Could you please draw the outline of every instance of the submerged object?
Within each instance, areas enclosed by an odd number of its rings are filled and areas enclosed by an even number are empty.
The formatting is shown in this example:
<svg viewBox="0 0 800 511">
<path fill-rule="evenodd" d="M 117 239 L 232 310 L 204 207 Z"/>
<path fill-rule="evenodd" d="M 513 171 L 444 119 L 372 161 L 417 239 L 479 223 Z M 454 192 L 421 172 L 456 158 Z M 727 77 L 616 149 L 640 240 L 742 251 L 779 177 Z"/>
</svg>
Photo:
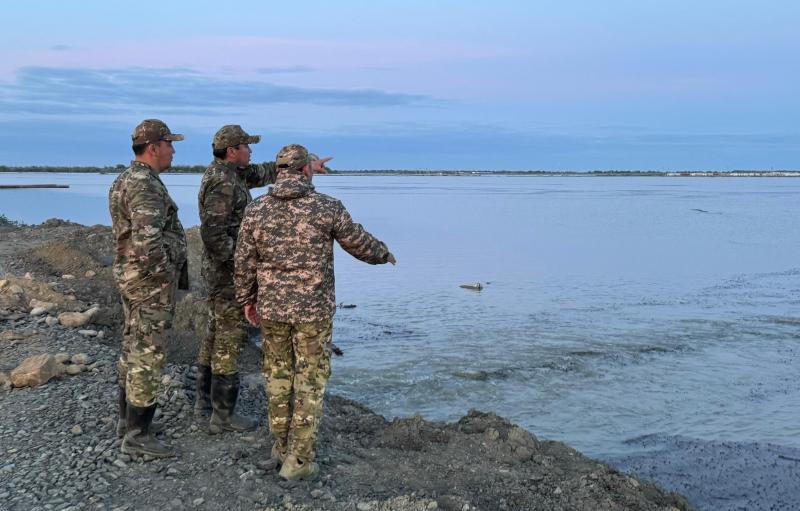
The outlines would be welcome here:
<svg viewBox="0 0 800 511">
<path fill-rule="evenodd" d="M 479 291 L 483 289 L 483 285 L 479 282 L 474 282 L 476 283 L 471 283 L 461 284 L 459 287 L 466 289 L 472 290 Z"/>
</svg>

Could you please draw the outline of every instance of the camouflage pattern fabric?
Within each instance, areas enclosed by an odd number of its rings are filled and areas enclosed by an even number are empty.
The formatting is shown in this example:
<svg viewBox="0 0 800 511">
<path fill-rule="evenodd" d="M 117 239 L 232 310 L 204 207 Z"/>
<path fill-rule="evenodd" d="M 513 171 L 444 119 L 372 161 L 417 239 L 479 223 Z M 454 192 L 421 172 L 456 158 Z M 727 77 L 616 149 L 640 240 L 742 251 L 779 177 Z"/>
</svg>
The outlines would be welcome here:
<svg viewBox="0 0 800 511">
<path fill-rule="evenodd" d="M 265 378 L 268 397 L 269 427 L 278 445 L 279 450 L 292 454 L 305 461 L 314 460 L 316 437 L 322 413 L 323 401 L 326 384 L 331 373 L 331 343 L 332 321 L 328 320 L 304 323 L 289 323 L 264 320 L 261 325 L 264 353 L 262 372 Z"/>
<path fill-rule="evenodd" d="M 243 314 L 235 299 L 233 284 L 233 258 L 239 230 L 246 206 L 252 201 L 249 188 L 262 187 L 276 180 L 275 164 L 271 162 L 240 168 L 216 157 L 203 174 L 198 198 L 203 246 L 201 273 L 206 283 L 209 295 L 208 334 L 201 344 L 197 364 L 211 366 L 213 374 L 229 375 L 237 372 L 239 354 L 247 337 Z"/>
<path fill-rule="evenodd" d="M 126 388 L 126 398 L 129 403 L 138 407 L 147 407 L 154 403 L 163 372 L 165 361 L 164 345 L 167 339 L 168 331 L 171 327 L 175 309 L 174 287 L 162 296 L 147 303 L 132 304 L 123 296 L 123 304 L 125 319 L 121 355 L 117 365 L 119 386 Z"/>
<path fill-rule="evenodd" d="M 242 305 L 257 303 L 259 318 L 288 323 L 309 322 L 331 319 L 335 312 L 335 299 L 333 253 L 333 240 L 354 257 L 371 264 L 385 264 L 390 253 L 385 244 L 370 234 L 359 224 L 354 222 L 341 202 L 329 196 L 316 192 L 312 184 L 291 165 L 281 170 L 279 161 L 279 173 L 275 184 L 267 195 L 260 197 L 247 208 L 241 227 L 236 248 L 234 281 L 236 286 L 236 299 Z"/>
<path fill-rule="evenodd" d="M 198 365 L 210 366 L 213 374 L 224 375 L 230 375 L 238 372 L 238 358 L 247 339 L 247 334 L 245 328 L 245 320 L 242 309 L 231 297 L 217 296 L 208 300 L 209 313 L 208 330 L 207 336 L 201 344 L 197 360 Z"/>
<path fill-rule="evenodd" d="M 388 261 L 390 253 L 386 245 L 367 232 L 361 225 L 354 222 L 340 201 L 316 191 L 301 169 L 311 161 L 307 150 L 301 146 L 291 145 L 281 149 L 275 162 L 279 170 L 276 182 L 269 192 L 248 206 L 242 222 L 236 247 L 234 280 L 236 285 L 236 298 L 240 305 L 256 304 L 260 318 L 265 360 L 263 366 L 269 402 L 270 428 L 276 439 L 276 447 L 305 461 L 314 460 L 316 439 L 326 384 L 331 372 L 330 364 L 332 320 L 335 310 L 333 239 L 348 253 L 365 262 L 378 265 Z"/>
<path fill-rule="evenodd" d="M 262 136 L 258 135 L 250 135 L 243 130 L 240 125 L 226 125 L 219 129 L 214 137 L 212 144 L 213 149 L 218 150 L 224 149 L 228 147 L 234 147 L 243 144 L 252 144 L 260 142 Z"/>
<path fill-rule="evenodd" d="M 163 348 L 165 336 L 171 325 L 174 313 L 176 289 L 187 273 L 185 233 L 177 215 L 178 209 L 156 172 L 142 162 L 134 161 L 113 183 L 109 192 L 109 208 L 112 219 L 115 248 L 114 275 L 121 292 L 125 316 L 122 352 L 118 366 L 120 383 L 125 382 L 128 402 L 135 406 L 146 407 L 155 401 L 157 387 L 162 375 L 164 360 Z"/>
<path fill-rule="evenodd" d="M 140 145 L 162 141 L 180 141 L 184 140 L 183 134 L 173 134 L 162 120 L 154 119 L 146 119 L 135 128 L 131 137 L 133 145 Z"/>
</svg>

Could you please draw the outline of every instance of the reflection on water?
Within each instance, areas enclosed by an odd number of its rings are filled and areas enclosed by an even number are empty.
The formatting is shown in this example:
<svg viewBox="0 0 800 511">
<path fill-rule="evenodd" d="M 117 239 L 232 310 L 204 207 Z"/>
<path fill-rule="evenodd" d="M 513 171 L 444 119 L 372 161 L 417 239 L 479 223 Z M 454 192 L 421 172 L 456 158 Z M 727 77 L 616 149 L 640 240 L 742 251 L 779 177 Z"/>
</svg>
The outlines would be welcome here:
<svg viewBox="0 0 800 511">
<path fill-rule="evenodd" d="M 358 307 L 337 312 L 335 339 L 346 355 L 335 360 L 331 389 L 363 401 L 388 417 L 419 412 L 431 419 L 456 419 L 470 408 L 493 409 L 547 438 L 562 439 L 593 455 L 624 454 L 626 438 L 665 433 L 705 439 L 766 441 L 800 447 L 800 359 L 800 284 L 799 179 L 472 177 L 379 177 L 317 176 L 317 189 L 342 199 L 356 219 L 389 244 L 398 259 L 397 267 L 363 265 L 337 250 L 337 299 Z M 88 224 L 109 222 L 104 196 L 114 175 L 2 175 L 3 182 L 68 182 L 70 190 L 0 190 L 0 213 L 30 223 L 56 216 Z M 200 176 L 166 175 L 164 179 L 177 201 L 185 226 L 197 225 L 196 194 Z M 458 288 L 459 283 L 484 282 L 481 293 Z"/>
</svg>

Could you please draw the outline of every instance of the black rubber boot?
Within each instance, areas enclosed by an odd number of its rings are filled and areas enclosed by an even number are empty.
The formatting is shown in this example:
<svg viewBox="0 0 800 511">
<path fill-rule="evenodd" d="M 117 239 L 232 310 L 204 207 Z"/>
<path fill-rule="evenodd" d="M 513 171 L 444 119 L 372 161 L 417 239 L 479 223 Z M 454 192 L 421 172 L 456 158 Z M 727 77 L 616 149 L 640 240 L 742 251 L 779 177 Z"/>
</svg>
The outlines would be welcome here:
<svg viewBox="0 0 800 511">
<path fill-rule="evenodd" d="M 119 417 L 117 422 L 116 431 L 118 437 L 123 438 L 125 434 L 127 429 L 126 422 L 127 419 L 126 414 L 127 406 L 126 395 L 126 391 L 124 387 L 119 387 L 118 399 L 119 411 Z"/>
<path fill-rule="evenodd" d="M 196 380 L 196 397 L 194 407 L 194 415 L 200 417 L 207 417 L 212 413 L 211 392 L 211 366 L 199 365 Z"/>
<path fill-rule="evenodd" d="M 211 385 L 211 399 L 213 411 L 209 423 L 209 433 L 216 434 L 226 431 L 241 432 L 254 430 L 257 426 L 257 421 L 249 417 L 239 415 L 235 413 L 235 407 L 239 392 L 239 375 L 238 373 L 231 375 L 220 375 L 212 374 Z"/>
<path fill-rule="evenodd" d="M 173 452 L 169 446 L 155 438 L 150 431 L 150 427 L 155 412 L 156 406 L 152 405 L 148 407 L 137 407 L 127 403 L 126 420 L 127 431 L 122 442 L 121 449 L 123 453 L 135 456 L 142 456 L 147 455 L 158 458 L 175 456 Z"/>
<path fill-rule="evenodd" d="M 126 391 L 124 387 L 119 387 L 118 399 L 119 411 L 119 416 L 116 428 L 116 431 L 118 438 L 123 438 L 127 430 L 127 426 L 126 421 L 127 421 L 126 412 L 127 408 Z M 165 428 L 163 424 L 155 422 L 150 422 L 149 431 L 153 434 L 157 434 L 163 432 Z"/>
</svg>

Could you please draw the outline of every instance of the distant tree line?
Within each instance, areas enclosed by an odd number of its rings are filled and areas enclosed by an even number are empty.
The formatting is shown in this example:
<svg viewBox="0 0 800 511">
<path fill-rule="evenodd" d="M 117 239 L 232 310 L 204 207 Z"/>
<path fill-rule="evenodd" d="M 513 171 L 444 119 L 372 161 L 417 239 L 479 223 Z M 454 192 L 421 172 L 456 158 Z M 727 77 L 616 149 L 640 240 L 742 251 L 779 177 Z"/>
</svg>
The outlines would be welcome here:
<svg viewBox="0 0 800 511">
<path fill-rule="evenodd" d="M 420 170 L 399 169 L 363 170 L 336 170 L 330 169 L 328 174 L 345 175 L 399 175 L 422 176 L 495 176 L 499 175 L 512 176 L 649 176 L 706 176 L 713 175 L 724 176 L 729 175 L 766 176 L 779 174 L 784 175 L 796 176 L 800 175 L 800 171 L 785 170 L 781 171 L 769 170 L 701 171 L 671 171 L 625 170 L 564 171 L 544 170 L 432 170 L 428 169 Z M 94 166 L 12 166 L 0 165 L 0 173 L 5 172 L 73 173 L 118 173 L 124 171 L 128 166 L 121 164 L 113 166 L 98 167 Z M 174 173 L 203 173 L 206 165 L 178 165 L 170 168 L 167 172 Z"/>
<path fill-rule="evenodd" d="M 0 165 L 0 172 L 28 172 L 51 173 L 118 173 L 124 171 L 128 165 L 118 164 L 119 165 L 102 167 L 92 166 L 24 166 L 24 167 Z M 202 165 L 192 165 L 190 166 L 182 165 L 170 167 L 169 172 L 180 173 L 201 173 L 205 170 L 206 166 Z"/>
</svg>

